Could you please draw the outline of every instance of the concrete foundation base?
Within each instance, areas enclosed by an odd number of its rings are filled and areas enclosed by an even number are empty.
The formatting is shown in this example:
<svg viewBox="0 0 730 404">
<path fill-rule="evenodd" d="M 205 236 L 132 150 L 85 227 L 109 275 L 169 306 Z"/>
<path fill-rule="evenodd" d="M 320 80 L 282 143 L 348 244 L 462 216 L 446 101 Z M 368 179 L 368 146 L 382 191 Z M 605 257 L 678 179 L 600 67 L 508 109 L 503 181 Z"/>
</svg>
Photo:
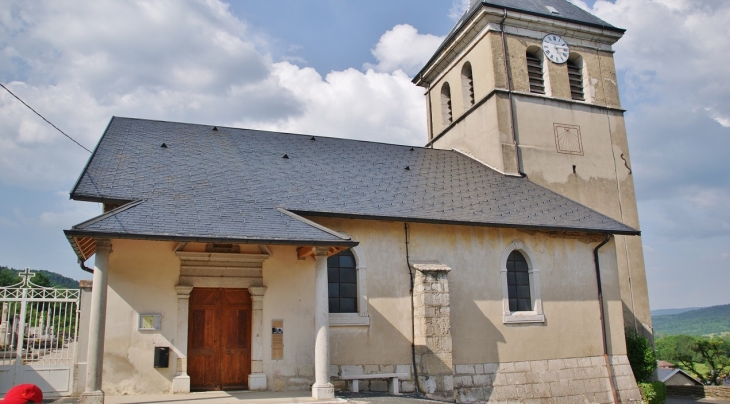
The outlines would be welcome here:
<svg viewBox="0 0 730 404">
<path fill-rule="evenodd" d="M 248 378 L 248 386 L 249 390 L 256 391 L 263 391 L 267 389 L 267 381 L 266 374 L 262 373 L 251 373 Z"/>
<path fill-rule="evenodd" d="M 312 398 L 318 400 L 329 399 L 333 399 L 335 395 L 334 394 L 334 387 L 331 383 L 327 383 L 322 385 L 314 384 L 312 387 Z"/>
<path fill-rule="evenodd" d="M 79 400 L 79 404 L 104 404 L 104 392 L 100 390 L 96 391 L 82 393 Z"/>
<path fill-rule="evenodd" d="M 190 377 L 187 375 L 180 375 L 174 377 L 172 381 L 172 390 L 173 394 L 183 394 L 190 393 Z"/>
</svg>

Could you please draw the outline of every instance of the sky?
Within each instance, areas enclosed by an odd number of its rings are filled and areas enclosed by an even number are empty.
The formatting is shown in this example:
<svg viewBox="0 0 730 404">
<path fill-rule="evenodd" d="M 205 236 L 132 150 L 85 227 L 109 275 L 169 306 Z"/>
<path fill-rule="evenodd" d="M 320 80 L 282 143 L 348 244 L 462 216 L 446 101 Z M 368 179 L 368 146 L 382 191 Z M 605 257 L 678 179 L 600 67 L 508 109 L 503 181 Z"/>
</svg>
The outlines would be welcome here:
<svg viewBox="0 0 730 404">
<path fill-rule="evenodd" d="M 465 0 L 369 1 L 282 0 L 278 2 L 201 0 L 163 1 L 58 0 L 35 2 L 8 0 L 0 10 L 0 82 L 65 132 L 90 149 L 94 147 L 112 116 L 121 116 L 283 131 L 415 145 L 427 143 L 424 92 L 409 80 L 422 67 L 466 8 Z M 730 157 L 730 52 L 730 2 L 711 0 L 571 0 L 627 33 L 614 47 L 622 102 L 626 117 L 652 309 L 730 304 Z M 0 88 L 0 266 L 51 270 L 76 279 L 87 279 L 62 231 L 101 213 L 99 204 L 69 201 L 69 194 L 89 155 Z"/>
</svg>

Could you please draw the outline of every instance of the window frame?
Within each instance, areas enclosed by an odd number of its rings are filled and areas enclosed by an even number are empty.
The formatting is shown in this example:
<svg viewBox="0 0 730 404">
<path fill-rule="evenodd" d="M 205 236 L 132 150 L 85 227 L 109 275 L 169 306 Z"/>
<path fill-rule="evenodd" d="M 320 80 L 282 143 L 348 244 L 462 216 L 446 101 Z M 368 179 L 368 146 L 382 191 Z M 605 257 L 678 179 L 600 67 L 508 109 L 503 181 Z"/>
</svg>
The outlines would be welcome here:
<svg viewBox="0 0 730 404">
<path fill-rule="evenodd" d="M 362 250 L 358 245 L 349 249 L 354 256 L 357 281 L 357 312 L 353 313 L 329 313 L 329 326 L 369 326 L 370 320 L 368 313 L 367 288 L 366 280 L 367 278 L 367 266 L 365 262 L 365 257 Z M 343 231 L 338 233 L 346 235 Z"/>
<path fill-rule="evenodd" d="M 503 323 L 507 324 L 524 323 L 545 323 L 545 318 L 540 291 L 540 281 L 539 277 L 540 271 L 536 265 L 536 259 L 534 254 L 531 249 L 520 240 L 515 240 L 505 248 L 502 254 L 500 269 L 502 281 L 503 301 Z M 517 251 L 521 253 L 527 262 L 530 286 L 531 302 L 532 310 L 528 311 L 510 311 L 509 306 L 509 293 L 507 271 L 507 262 L 510 255 L 513 251 Z"/>
</svg>

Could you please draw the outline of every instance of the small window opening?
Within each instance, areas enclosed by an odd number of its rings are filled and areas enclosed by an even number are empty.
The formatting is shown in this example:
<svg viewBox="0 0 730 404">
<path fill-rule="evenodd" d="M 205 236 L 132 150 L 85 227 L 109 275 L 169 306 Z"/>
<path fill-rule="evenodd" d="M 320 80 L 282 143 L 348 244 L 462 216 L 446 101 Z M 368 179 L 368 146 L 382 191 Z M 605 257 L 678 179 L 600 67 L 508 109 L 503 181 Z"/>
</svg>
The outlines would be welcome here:
<svg viewBox="0 0 730 404">
<path fill-rule="evenodd" d="M 540 56 L 537 52 L 532 52 L 528 51 L 526 54 L 530 92 L 534 93 L 545 94 L 545 86 L 543 74 L 542 58 Z"/>
<path fill-rule="evenodd" d="M 441 90 L 441 98 L 442 116 L 443 126 L 445 127 L 451 124 L 453 119 L 452 108 L 450 87 L 448 83 L 444 83 Z"/>
<path fill-rule="evenodd" d="M 513 312 L 518 311 L 532 311 L 532 306 L 530 292 L 530 288 L 529 271 L 527 262 L 523 255 L 517 251 L 510 252 L 507 262 L 507 275 L 509 306 L 509 310 Z"/>
<path fill-rule="evenodd" d="M 585 101 L 583 84 L 582 63 L 582 59 L 578 56 L 568 60 L 567 65 L 571 95 L 571 99 L 576 100 Z"/>
<path fill-rule="evenodd" d="M 559 15 L 561 13 L 558 10 L 551 6 L 545 6 L 548 10 L 550 13 Z"/>
<path fill-rule="evenodd" d="M 357 313 L 357 271 L 354 254 L 351 251 L 347 250 L 327 258 L 328 274 L 329 313 Z"/>
<path fill-rule="evenodd" d="M 471 64 L 467 61 L 463 66 L 461 73 L 462 88 L 462 92 L 464 100 L 464 109 L 466 110 L 475 104 L 474 88 L 472 70 Z"/>
</svg>

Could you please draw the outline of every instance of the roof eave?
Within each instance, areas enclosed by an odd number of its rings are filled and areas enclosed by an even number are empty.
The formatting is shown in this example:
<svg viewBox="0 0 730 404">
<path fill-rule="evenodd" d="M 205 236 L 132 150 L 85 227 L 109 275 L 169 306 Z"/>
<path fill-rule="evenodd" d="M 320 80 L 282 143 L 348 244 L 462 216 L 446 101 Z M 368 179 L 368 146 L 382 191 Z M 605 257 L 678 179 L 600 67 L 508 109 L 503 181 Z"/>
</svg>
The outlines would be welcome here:
<svg viewBox="0 0 730 404">
<path fill-rule="evenodd" d="M 456 225 L 485 227 L 504 228 L 511 228 L 528 230 L 543 231 L 578 232 L 582 233 L 624 235 L 631 236 L 640 236 L 642 232 L 626 226 L 628 230 L 619 230 L 588 228 L 575 227 L 555 226 L 525 225 L 505 223 L 481 222 L 458 221 L 450 220 L 398 216 L 383 216 L 343 213 L 331 212 L 305 211 L 292 209 L 287 209 L 299 215 L 321 217 L 346 218 L 353 219 L 374 220 L 419 223 Z"/>
</svg>

